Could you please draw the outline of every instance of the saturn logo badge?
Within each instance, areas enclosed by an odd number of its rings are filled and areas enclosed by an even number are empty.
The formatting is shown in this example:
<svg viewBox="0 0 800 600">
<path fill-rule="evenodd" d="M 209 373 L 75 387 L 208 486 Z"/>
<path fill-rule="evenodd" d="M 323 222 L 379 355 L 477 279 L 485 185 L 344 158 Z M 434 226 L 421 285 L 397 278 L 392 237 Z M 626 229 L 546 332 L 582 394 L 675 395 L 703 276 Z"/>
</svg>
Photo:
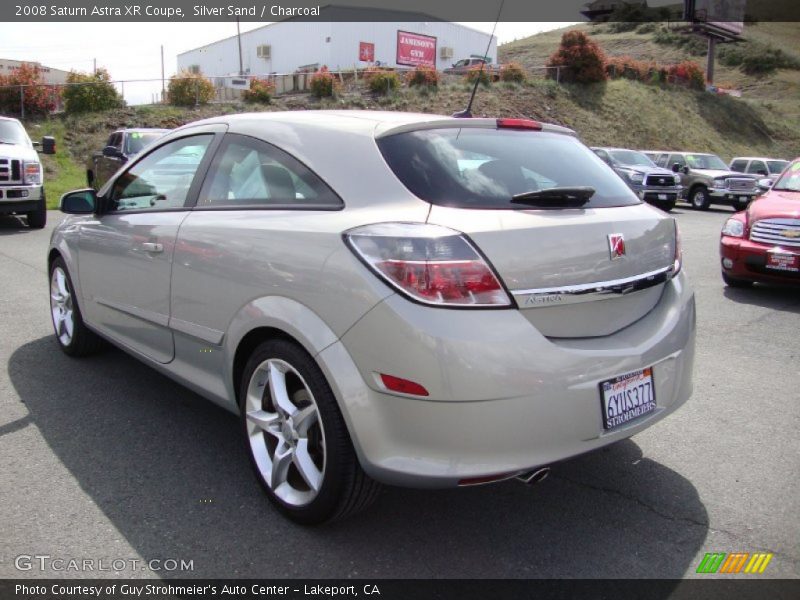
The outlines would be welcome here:
<svg viewBox="0 0 800 600">
<path fill-rule="evenodd" d="M 623 234 L 615 233 L 608 235 L 608 242 L 611 261 L 624 257 L 626 254 L 626 248 Z"/>
</svg>

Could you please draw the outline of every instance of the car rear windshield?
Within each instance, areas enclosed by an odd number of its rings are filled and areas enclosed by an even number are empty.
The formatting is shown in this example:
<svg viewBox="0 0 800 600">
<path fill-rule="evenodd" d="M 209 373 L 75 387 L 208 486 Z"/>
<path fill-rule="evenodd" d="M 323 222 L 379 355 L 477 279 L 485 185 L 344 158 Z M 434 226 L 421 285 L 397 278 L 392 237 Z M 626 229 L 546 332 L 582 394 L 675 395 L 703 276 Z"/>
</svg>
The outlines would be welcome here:
<svg viewBox="0 0 800 600">
<path fill-rule="evenodd" d="M 590 208 L 634 205 L 640 202 L 618 175 L 588 148 L 572 136 L 553 132 L 485 129 L 479 128 L 448 128 L 407 132 L 386 136 L 378 140 L 379 147 L 390 168 L 407 188 L 418 197 L 433 204 L 463 208 L 514 209 L 530 208 L 511 201 L 513 195 L 559 187 L 591 187 L 596 191 L 585 207 Z"/>
</svg>

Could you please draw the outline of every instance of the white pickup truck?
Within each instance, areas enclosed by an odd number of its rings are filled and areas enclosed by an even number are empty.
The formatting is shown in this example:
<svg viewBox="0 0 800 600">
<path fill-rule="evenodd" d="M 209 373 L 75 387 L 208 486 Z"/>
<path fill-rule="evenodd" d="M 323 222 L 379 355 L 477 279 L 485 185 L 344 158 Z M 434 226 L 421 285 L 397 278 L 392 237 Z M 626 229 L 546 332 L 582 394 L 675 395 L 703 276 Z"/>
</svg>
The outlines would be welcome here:
<svg viewBox="0 0 800 600">
<path fill-rule="evenodd" d="M 35 147 L 41 145 L 31 141 L 21 122 L 14 118 L 0 117 L 0 215 L 5 214 L 25 215 L 30 228 L 39 229 L 45 227 L 47 218 L 45 195 L 43 184 L 43 170 Z"/>
</svg>

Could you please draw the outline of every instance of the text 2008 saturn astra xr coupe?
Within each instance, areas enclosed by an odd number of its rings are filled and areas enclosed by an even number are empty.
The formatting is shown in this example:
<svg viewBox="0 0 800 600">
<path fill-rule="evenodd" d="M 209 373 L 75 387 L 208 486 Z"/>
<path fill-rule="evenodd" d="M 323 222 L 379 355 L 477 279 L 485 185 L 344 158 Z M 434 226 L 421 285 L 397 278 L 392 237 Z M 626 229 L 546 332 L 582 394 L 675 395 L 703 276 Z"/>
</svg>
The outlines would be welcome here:
<svg viewBox="0 0 800 600">
<path fill-rule="evenodd" d="M 519 119 L 456 119 L 424 114 L 307 111 L 218 117 L 188 125 L 169 133 L 113 177 L 97 194 L 86 189 L 63 196 L 61 209 L 71 215 L 54 232 L 48 256 L 52 315 L 58 343 L 69 356 L 90 353 L 102 337 L 218 404 L 239 413 L 255 472 L 270 499 L 288 517 L 307 524 L 342 517 L 368 504 L 381 483 L 439 489 L 518 477 L 536 480 L 546 465 L 632 436 L 678 408 L 691 395 L 695 323 L 694 296 L 681 269 L 681 251 L 675 220 L 641 202 L 621 179 L 567 129 Z"/>
</svg>

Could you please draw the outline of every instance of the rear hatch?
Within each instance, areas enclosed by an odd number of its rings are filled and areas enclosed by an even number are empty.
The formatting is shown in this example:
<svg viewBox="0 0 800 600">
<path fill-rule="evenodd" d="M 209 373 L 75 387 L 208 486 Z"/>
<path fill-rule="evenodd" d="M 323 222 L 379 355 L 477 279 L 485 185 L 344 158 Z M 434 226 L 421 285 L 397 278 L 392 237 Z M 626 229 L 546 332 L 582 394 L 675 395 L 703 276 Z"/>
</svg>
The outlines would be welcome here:
<svg viewBox="0 0 800 600">
<path fill-rule="evenodd" d="M 465 232 L 491 263 L 527 319 L 546 337 L 592 337 L 609 335 L 644 317 L 656 304 L 673 269 L 676 252 L 676 231 L 673 219 L 638 200 L 620 178 L 592 152 L 572 136 L 558 130 L 491 127 L 492 120 L 472 120 L 490 123 L 485 126 L 427 128 L 380 137 L 379 144 L 388 164 L 411 191 L 433 205 L 427 222 Z M 558 199 L 558 193 L 529 198 L 524 194 L 544 190 L 570 190 L 592 188 L 593 194 L 581 207 Z"/>
</svg>

